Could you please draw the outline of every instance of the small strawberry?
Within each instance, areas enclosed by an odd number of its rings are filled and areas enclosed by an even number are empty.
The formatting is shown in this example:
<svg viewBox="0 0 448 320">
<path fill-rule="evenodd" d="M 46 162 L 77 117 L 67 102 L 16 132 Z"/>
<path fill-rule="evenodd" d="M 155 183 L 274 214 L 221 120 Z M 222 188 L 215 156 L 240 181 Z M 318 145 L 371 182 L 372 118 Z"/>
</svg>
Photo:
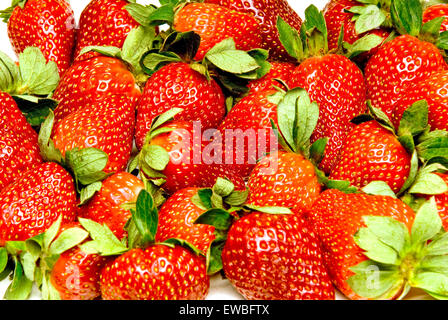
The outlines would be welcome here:
<svg viewBox="0 0 448 320">
<path fill-rule="evenodd" d="M 0 92 L 0 159 L 0 191 L 4 189 L 8 184 L 16 180 L 25 172 L 41 163 L 42 159 L 38 145 L 38 138 L 37 134 L 26 120 L 16 103 L 8 93 Z"/>
<path fill-rule="evenodd" d="M 445 18 L 442 23 L 440 31 L 443 32 L 448 31 L 448 19 L 446 19 L 448 16 L 448 4 L 436 4 L 438 5 L 433 5 L 426 8 L 423 14 L 423 23 L 426 23 L 431 21 L 434 19 L 438 18 L 445 17 Z"/>
<path fill-rule="evenodd" d="M 69 222 L 74 220 L 77 211 L 76 206 L 76 194 L 73 180 L 69 173 L 56 163 L 43 163 L 22 174 L 19 179 L 2 190 L 0 194 L 0 245 L 3 247 L 6 241 L 21 241 L 42 233 L 48 229 L 60 216 L 64 222 Z"/>
<path fill-rule="evenodd" d="M 447 234 L 443 231 L 442 222 L 437 212 L 437 207 L 434 199 L 424 203 L 416 213 L 401 201 L 390 196 L 358 194 L 347 194 L 334 190 L 328 190 L 322 194 L 309 213 L 308 217 L 323 244 L 324 260 L 332 280 L 339 290 L 350 299 L 400 299 L 405 298 L 411 288 L 419 288 L 436 298 L 446 299 L 448 291 L 444 285 L 446 278 L 444 271 L 444 264 L 439 263 L 446 255 L 445 243 Z"/>
<path fill-rule="evenodd" d="M 75 52 L 75 57 L 79 59 L 78 57 L 82 49 L 89 46 L 112 46 L 122 48 L 126 38 L 132 30 L 136 28 L 140 25 L 125 8 L 133 1 L 119 0 L 92 0 L 85 8 L 81 14 L 79 22 L 79 28 L 77 36 L 77 42 Z"/>
<path fill-rule="evenodd" d="M 61 76 L 68 69 L 72 61 L 72 54 L 75 43 L 75 19 L 73 10 L 70 5 L 66 0 L 22 0 L 18 1 L 12 1 L 12 6 L 4 11 L 1 18 L 8 22 L 8 33 L 10 40 L 17 55 L 21 53 L 28 47 L 36 47 L 40 49 L 47 60 L 56 62 Z"/>
<path fill-rule="evenodd" d="M 195 56 L 195 60 L 202 60 L 207 52 L 220 42 L 229 38 L 233 38 L 236 48 L 244 51 L 259 48 L 261 45 L 260 28 L 258 23 L 254 17 L 248 14 L 238 12 L 219 5 L 206 3 L 188 3 L 175 13 L 173 28 L 177 31 L 184 32 L 193 31 L 201 36 L 201 41 L 199 49 Z"/>
<path fill-rule="evenodd" d="M 318 237 L 304 218 L 295 214 L 275 214 L 252 212 L 233 223 L 228 233 L 227 238 L 222 254 L 223 269 L 227 278 L 243 297 L 250 300 L 335 300 L 335 293 L 328 274 L 323 264 L 323 257 Z"/>
<path fill-rule="evenodd" d="M 270 57 L 275 60 L 282 61 L 287 61 L 291 59 L 286 52 L 279 39 L 279 35 L 276 26 L 277 18 L 280 17 L 297 30 L 300 30 L 302 21 L 299 15 L 294 11 L 286 0 L 253 0 L 249 2 L 241 0 L 205 0 L 209 3 L 215 3 L 237 11 L 253 15 L 260 25 L 261 31 L 262 44 L 261 47 L 270 51 Z"/>
<path fill-rule="evenodd" d="M 102 183 L 101 188 L 84 207 L 80 216 L 84 218 L 89 219 L 101 224 L 106 224 L 116 237 L 120 239 L 125 236 L 124 226 L 131 216 L 131 212 L 121 207 L 122 205 L 136 202 L 139 193 L 144 187 L 143 182 L 139 179 L 131 174 L 124 172 L 119 172 L 105 179 Z"/>
</svg>

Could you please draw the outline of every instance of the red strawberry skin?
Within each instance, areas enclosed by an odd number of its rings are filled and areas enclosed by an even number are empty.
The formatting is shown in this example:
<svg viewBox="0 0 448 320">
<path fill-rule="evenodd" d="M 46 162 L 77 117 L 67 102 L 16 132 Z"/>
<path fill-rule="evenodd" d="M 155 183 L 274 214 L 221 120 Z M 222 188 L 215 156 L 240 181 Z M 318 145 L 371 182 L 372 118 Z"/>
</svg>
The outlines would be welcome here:
<svg viewBox="0 0 448 320">
<path fill-rule="evenodd" d="M 162 242 L 168 239 L 173 238 L 181 239 L 187 241 L 206 254 L 208 249 L 215 238 L 213 226 L 200 224 L 194 224 L 196 219 L 206 211 L 198 207 L 192 202 L 192 197 L 196 195 L 200 188 L 185 188 L 172 195 L 163 205 L 159 211 L 159 223 L 156 238 L 156 242 Z"/>
<path fill-rule="evenodd" d="M 96 193 L 83 209 L 80 215 L 84 218 L 92 220 L 102 225 L 106 224 L 118 239 L 122 239 L 126 234 L 124 228 L 125 224 L 131 217 L 131 212 L 122 208 L 121 205 L 128 203 L 136 202 L 139 194 L 144 187 L 143 182 L 132 174 L 125 172 L 119 172 L 109 177 L 102 182 L 101 190 Z"/>
<path fill-rule="evenodd" d="M 320 57 L 315 57 L 307 59 L 293 72 L 291 82 L 291 87 L 301 87 L 307 91 L 311 100 L 317 102 L 319 106 L 319 120 L 311 138 L 311 143 L 325 137 L 329 138 L 324 157 L 320 164 L 320 168 L 327 173 L 331 172 L 337 160 L 345 138 L 348 133 L 354 126 L 350 121 L 355 117 L 366 112 L 366 87 L 363 75 L 359 68 L 352 62 L 344 56 L 330 54 Z"/>
<path fill-rule="evenodd" d="M 448 4 L 438 4 L 429 7 L 424 11 L 423 18 L 423 23 L 426 23 L 436 18 L 443 17 L 448 17 Z M 442 24 L 441 27 L 441 32 L 448 31 L 448 19 L 445 19 Z"/>
<path fill-rule="evenodd" d="M 271 59 L 279 61 L 287 61 L 291 60 L 280 41 L 277 26 L 277 17 L 279 16 L 290 25 L 297 30 L 300 30 L 302 21 L 299 15 L 294 11 L 286 0 L 210 0 L 205 1 L 209 3 L 215 3 L 237 11 L 253 15 L 260 25 L 262 42 L 262 48 L 269 50 Z"/>
<path fill-rule="evenodd" d="M 62 78 L 52 97 L 60 102 L 55 110 L 56 125 L 62 119 L 76 111 L 82 106 L 89 104 L 95 104 L 99 100 L 104 100 L 106 95 L 124 94 L 136 103 L 141 96 L 141 92 L 137 85 L 134 77 L 123 62 L 118 59 L 109 57 L 99 56 L 76 63 L 70 68 Z"/>
<path fill-rule="evenodd" d="M 209 290 L 209 279 L 206 273 L 206 267 L 204 258 L 196 255 L 187 249 L 176 245 L 174 248 L 161 244 L 150 246 L 144 250 L 140 249 L 133 249 L 118 257 L 113 262 L 106 265 L 102 272 L 100 281 L 103 300 L 204 300 Z"/>
<path fill-rule="evenodd" d="M 27 0 L 23 9 L 18 6 L 15 8 L 8 22 L 8 33 L 11 43 L 17 55 L 23 52 L 26 48 L 31 46 L 38 47 L 42 52 L 48 61 L 55 61 L 61 76 L 70 66 L 72 59 L 72 54 L 75 43 L 75 20 L 74 13 L 69 3 L 65 0 Z"/>
<path fill-rule="evenodd" d="M 127 96 L 121 95 L 111 95 L 93 104 L 88 104 L 61 120 L 58 125 L 54 127 L 52 138 L 56 148 L 60 150 L 64 156 L 66 152 L 76 148 L 82 149 L 91 147 L 99 149 L 105 152 L 109 156 L 107 165 L 103 172 L 109 173 L 123 171 L 126 169 L 132 150 L 133 137 L 135 126 L 135 105 Z"/>
<path fill-rule="evenodd" d="M 361 188 L 373 181 L 385 181 L 396 194 L 400 191 L 409 176 L 411 163 L 411 158 L 404 147 L 400 143 L 394 134 L 382 127 L 375 121 L 369 121 L 358 125 L 350 132 L 346 139 L 339 160 L 329 178 L 336 180 L 345 180 L 350 181 L 352 185 Z"/>
<path fill-rule="evenodd" d="M 120 48 L 122 47 L 127 36 L 133 29 L 138 27 L 139 25 L 128 12 L 125 7 L 130 2 L 123 0 L 92 0 L 85 8 L 81 14 L 79 24 L 78 37 L 75 52 L 75 56 L 77 59 L 81 50 L 88 46 L 112 46 Z M 93 56 L 90 53 L 86 56 Z"/>
<path fill-rule="evenodd" d="M 387 196 L 376 196 L 361 194 L 346 194 L 338 190 L 327 190 L 322 193 L 308 214 L 307 217 L 315 232 L 318 236 L 322 245 L 324 261 L 331 278 L 336 287 L 346 296 L 351 299 L 361 299 L 351 289 L 346 282 L 354 273 L 348 269 L 368 259 L 361 250 L 354 241 L 353 236 L 360 228 L 365 226 L 362 220 L 362 216 L 382 216 L 391 217 L 405 224 L 410 229 L 415 215 L 413 211 L 405 204 L 401 201 Z"/>
<path fill-rule="evenodd" d="M 61 216 L 64 223 L 74 221 L 77 210 L 77 202 L 74 182 L 71 176 L 59 164 L 47 162 L 40 165 L 22 174 L 19 179 L 2 190 L 0 194 L 0 246 L 4 246 L 6 241 L 22 241 L 44 232 Z"/>
<path fill-rule="evenodd" d="M 432 130 L 448 130 L 448 71 L 434 72 L 429 78 L 409 87 L 401 96 L 395 106 L 391 119 L 397 129 L 406 109 L 416 102 L 425 99 L 428 103 L 428 121 Z"/>
<path fill-rule="evenodd" d="M 174 107 L 185 109 L 175 117 L 176 120 L 193 121 L 201 121 L 201 124 L 204 129 L 215 128 L 221 123 L 226 113 L 225 102 L 225 97 L 220 87 L 213 79 L 209 81 L 201 74 L 191 69 L 187 63 L 171 63 L 154 73 L 147 82 L 142 96 L 138 106 L 136 137 L 136 141 L 137 147 L 141 149 L 143 145 L 145 137 L 150 128 L 155 117 L 164 113 Z"/>
<path fill-rule="evenodd" d="M 248 14 L 235 11 L 219 5 L 206 3 L 192 3 L 187 5 L 176 14 L 174 22 L 174 29 L 181 32 L 194 31 L 201 36 L 201 41 L 199 49 L 195 57 L 196 60 L 202 60 L 207 52 L 218 43 L 228 38 L 233 38 L 235 42 L 236 48 L 245 51 L 258 48 L 261 46 L 260 28 L 258 23 L 254 17 Z"/>
<path fill-rule="evenodd" d="M 38 138 L 37 134 L 26 120 L 22 113 L 15 102 L 9 94 L 0 91 L 0 191 L 4 189 L 8 184 L 19 178 L 22 173 L 41 163 L 42 161 L 38 144 Z"/>
<path fill-rule="evenodd" d="M 393 111 L 394 106 L 399 98 L 410 86 L 419 82 L 429 77 L 433 72 L 447 70 L 447 65 L 438 49 L 432 44 L 408 35 L 404 35 L 398 37 L 384 45 L 369 61 L 366 67 L 365 72 L 367 87 L 367 98 L 371 100 L 373 106 L 380 109 L 390 117 Z"/>
<path fill-rule="evenodd" d="M 275 206 L 292 208 L 294 212 L 301 213 L 305 212 L 311 208 L 313 204 L 317 199 L 321 191 L 321 187 L 317 178 L 313 164 L 309 160 L 305 159 L 302 155 L 280 151 L 272 153 L 264 158 L 258 163 L 250 174 L 248 183 L 249 193 L 248 203 L 259 206 Z"/>
<path fill-rule="evenodd" d="M 226 276 L 232 284 L 245 299 L 252 300 L 335 300 L 335 292 L 327 272 L 322 263 L 322 253 L 318 239 L 308 223 L 303 217 L 293 214 L 283 215 L 252 213 L 235 222 L 230 229 L 227 240 L 222 253 L 223 267 Z"/>
<path fill-rule="evenodd" d="M 271 69 L 266 75 L 259 79 L 250 81 L 249 86 L 249 95 L 253 93 L 257 93 L 262 91 L 266 89 L 272 89 L 273 85 L 279 87 L 285 90 L 287 89 L 279 82 L 275 79 L 279 79 L 284 81 L 287 86 L 291 78 L 292 73 L 296 67 L 296 65 L 292 63 L 286 62 L 271 62 Z"/>
</svg>

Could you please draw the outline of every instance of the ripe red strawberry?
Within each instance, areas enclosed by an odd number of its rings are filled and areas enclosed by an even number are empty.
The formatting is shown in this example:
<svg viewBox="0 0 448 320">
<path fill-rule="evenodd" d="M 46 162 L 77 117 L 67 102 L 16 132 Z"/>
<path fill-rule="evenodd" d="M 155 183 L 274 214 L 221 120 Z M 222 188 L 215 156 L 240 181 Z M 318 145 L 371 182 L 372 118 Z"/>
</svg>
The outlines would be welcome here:
<svg viewBox="0 0 448 320">
<path fill-rule="evenodd" d="M 279 16 L 297 30 L 300 30 L 302 21 L 299 15 L 294 11 L 286 0 L 254 0 L 250 1 L 236 0 L 207 0 L 206 2 L 218 4 L 237 11 L 253 15 L 260 25 L 261 31 L 262 44 L 261 47 L 270 51 L 270 56 L 273 60 L 284 61 L 290 60 L 290 58 L 281 44 L 276 24 Z"/>
<path fill-rule="evenodd" d="M 106 166 L 103 171 L 107 173 L 117 172 L 125 170 L 131 154 L 135 121 L 135 105 L 126 95 L 110 95 L 105 98 L 94 103 L 82 105 L 76 111 L 65 117 L 53 128 L 53 133 L 52 137 L 55 147 L 60 150 L 64 157 L 66 152 L 74 149 L 95 148 L 104 151 L 108 156 L 108 161 Z"/>
<path fill-rule="evenodd" d="M 387 43 L 370 59 L 366 67 L 365 72 L 368 93 L 367 97 L 371 100 L 373 106 L 380 109 L 390 117 L 394 106 L 402 94 L 404 94 L 413 85 L 427 78 L 434 72 L 445 70 L 448 68 L 439 49 L 431 43 L 422 41 L 410 35 L 402 35 Z"/>
<path fill-rule="evenodd" d="M 26 120 L 22 113 L 15 102 L 9 94 L 0 91 L 0 183 L 0 191 L 4 189 L 9 183 L 13 182 L 20 177 L 22 173 L 40 164 L 42 161 L 38 144 L 38 138 L 37 134 Z"/>
<path fill-rule="evenodd" d="M 28 47 L 36 47 L 40 49 L 48 61 L 53 61 L 57 64 L 60 76 L 68 69 L 72 61 L 72 54 L 75 43 L 75 20 L 74 13 L 69 3 L 65 0 L 29 0 L 21 1 L 19 5 L 17 1 L 13 1 L 13 7 L 8 9 L 9 13 L 5 15 L 8 20 L 8 34 L 11 42 L 16 54 L 20 54 Z"/>
<path fill-rule="evenodd" d="M 319 196 L 321 189 L 313 164 L 301 154 L 280 151 L 272 153 L 264 158 L 258 163 L 250 174 L 248 183 L 249 193 L 248 203 L 253 205 L 262 206 L 275 206 L 292 208 L 293 212 L 302 213 L 308 211 Z"/>
<path fill-rule="evenodd" d="M 80 18 L 77 42 L 75 53 L 76 59 L 84 47 L 91 46 L 111 46 L 121 48 L 127 36 L 131 30 L 138 27 L 139 25 L 124 7 L 130 3 L 124 0 L 92 0 L 83 11 Z M 92 57 L 92 52 L 87 55 Z"/>
<path fill-rule="evenodd" d="M 173 247 L 162 244 L 148 246 L 146 249 L 132 249 L 117 258 L 103 269 L 100 282 L 101 286 L 102 298 L 106 300 L 204 300 L 209 290 L 209 279 L 206 273 L 204 258 L 196 255 L 187 249 L 177 245 Z"/>
<path fill-rule="evenodd" d="M 362 73 L 358 67 L 346 57 L 341 55 L 328 54 L 323 56 L 311 57 L 302 62 L 295 70 L 292 74 L 290 82 L 291 87 L 301 87 L 307 91 L 312 101 L 316 101 L 319 106 L 319 120 L 315 130 L 311 138 L 311 143 L 323 138 L 329 139 L 325 152 L 325 156 L 320 164 L 320 168 L 326 173 L 331 172 L 338 158 L 343 143 L 347 134 L 354 126 L 350 121 L 355 117 L 366 112 L 366 88 L 364 78 Z"/>
<path fill-rule="evenodd" d="M 399 200 L 388 196 L 378 196 L 362 194 L 346 194 L 337 190 L 327 190 L 321 194 L 319 198 L 315 203 L 312 209 L 307 215 L 314 230 L 319 237 L 322 245 L 324 261 L 333 282 L 338 289 L 350 299 L 361 299 L 348 285 L 347 280 L 354 274 L 349 268 L 353 267 L 367 259 L 363 252 L 354 241 L 353 236 L 364 224 L 362 220 L 363 216 L 380 216 L 391 217 L 405 224 L 410 229 L 414 219 L 415 213 L 405 204 Z"/>
<path fill-rule="evenodd" d="M 99 56 L 76 63 L 69 69 L 61 80 L 52 97 L 60 102 L 55 110 L 56 126 L 61 119 L 78 110 L 83 106 L 89 104 L 96 104 L 100 100 L 104 100 L 106 95 L 123 94 L 128 96 L 130 100 L 137 102 L 141 94 L 134 77 L 123 62 L 118 59 L 109 57 Z"/>
<path fill-rule="evenodd" d="M 221 89 L 215 80 L 209 80 L 198 72 L 193 70 L 187 63 L 179 62 L 169 64 L 153 74 L 147 82 L 142 96 L 138 106 L 136 134 L 136 144 L 139 149 L 142 149 L 145 137 L 148 132 L 155 117 L 164 113 L 174 107 L 178 107 L 184 109 L 184 111 L 176 115 L 175 120 L 196 121 L 200 121 L 204 129 L 213 128 L 217 127 L 222 121 L 225 115 L 225 97 Z"/>
<path fill-rule="evenodd" d="M 238 12 L 219 5 L 206 3 L 192 3 L 186 5 L 176 13 L 173 28 L 177 31 L 184 32 L 193 31 L 201 36 L 201 41 L 199 49 L 195 57 L 196 60 L 202 60 L 207 52 L 218 43 L 228 38 L 233 38 L 235 42 L 237 49 L 244 50 L 258 49 L 261 45 L 260 28 L 258 23 L 254 17 L 248 14 Z"/>
<path fill-rule="evenodd" d="M 144 187 L 143 182 L 139 179 L 131 174 L 124 172 L 119 172 L 109 177 L 102 182 L 101 190 L 96 193 L 83 209 L 81 217 L 92 220 L 102 225 L 106 224 L 116 237 L 120 239 L 125 235 L 124 226 L 131 216 L 131 212 L 121 207 L 123 204 L 136 202 L 139 193 Z"/>
<path fill-rule="evenodd" d="M 330 179 L 350 181 L 352 185 L 361 188 L 373 181 L 385 181 L 395 193 L 399 192 L 404 185 L 409 176 L 411 164 L 411 157 L 393 133 L 384 128 L 377 121 L 369 121 L 357 125 L 348 135 L 342 148 L 339 160 L 330 175 Z"/>
<path fill-rule="evenodd" d="M 264 300 L 331 300 L 335 298 L 335 292 L 323 263 L 322 251 L 317 236 L 303 217 L 295 214 L 279 214 L 251 213 L 236 221 L 231 227 L 222 253 L 223 267 L 225 274 L 232 284 L 244 298 L 251 300 L 259 299 Z"/>
<path fill-rule="evenodd" d="M 250 90 L 248 94 L 257 93 L 266 89 L 270 89 L 273 86 L 281 87 L 283 89 L 287 89 L 279 82 L 275 79 L 279 79 L 288 84 L 291 79 L 291 75 L 296 66 L 292 63 L 286 62 L 271 62 L 271 68 L 269 72 L 263 77 L 259 79 L 250 81 L 248 86 Z"/>
<path fill-rule="evenodd" d="M 423 16 L 423 23 L 426 23 L 436 18 L 443 17 L 448 17 L 448 4 L 438 4 L 429 7 L 424 11 Z M 448 31 L 448 19 L 445 19 L 442 23 L 440 32 Z"/>
<path fill-rule="evenodd" d="M 59 293 L 61 300 L 92 300 L 99 297 L 101 294 L 99 281 L 101 272 L 106 263 L 113 258 L 108 257 L 104 257 L 97 254 L 91 254 L 84 252 L 78 245 L 68 250 L 61 253 L 51 269 L 50 280 L 52 285 Z M 71 228 L 82 228 L 79 222 L 66 224 L 61 226 L 58 237 L 62 232 Z"/>
<path fill-rule="evenodd" d="M 432 130 L 448 130 L 448 120 L 447 116 L 448 106 L 448 71 L 442 71 L 434 73 L 428 78 L 408 87 L 405 92 L 402 93 L 395 105 L 391 119 L 397 129 L 401 119 L 405 110 L 409 108 L 413 104 L 418 101 L 425 99 L 428 103 L 428 120 Z"/>
<path fill-rule="evenodd" d="M 5 241 L 22 241 L 42 233 L 48 229 L 61 215 L 63 222 L 69 222 L 74 220 L 77 209 L 76 206 L 76 193 L 73 179 L 62 167 L 55 163 L 48 162 L 40 165 L 22 174 L 20 178 L 13 183 L 9 185 L 0 192 L 0 245 L 4 247 Z"/>
</svg>

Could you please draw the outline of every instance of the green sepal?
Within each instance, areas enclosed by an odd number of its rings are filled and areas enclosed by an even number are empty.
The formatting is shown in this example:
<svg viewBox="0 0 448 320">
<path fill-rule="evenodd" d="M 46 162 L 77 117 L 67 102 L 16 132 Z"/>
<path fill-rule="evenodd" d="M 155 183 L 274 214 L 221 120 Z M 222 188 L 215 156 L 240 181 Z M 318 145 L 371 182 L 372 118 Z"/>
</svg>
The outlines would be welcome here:
<svg viewBox="0 0 448 320">
<path fill-rule="evenodd" d="M 0 51 L 0 90 L 4 92 L 13 92 L 15 89 L 15 87 L 19 80 L 19 68 L 13 60 L 8 56 L 4 53 Z"/>
<path fill-rule="evenodd" d="M 301 62 L 304 58 L 304 50 L 302 41 L 299 33 L 296 29 L 292 27 L 287 23 L 278 15 L 277 22 L 277 27 L 279 35 L 279 39 L 288 54 L 293 58 Z"/>
<path fill-rule="evenodd" d="M 83 149 L 75 148 L 65 153 L 65 164 L 70 169 L 73 174 L 78 187 L 80 190 L 80 185 L 86 186 L 93 183 L 104 180 L 109 175 L 103 171 L 108 163 L 108 154 L 101 150 L 96 148 L 85 148 Z"/>
<path fill-rule="evenodd" d="M 433 195 L 442 194 L 448 191 L 448 187 L 443 178 L 436 174 L 435 173 L 439 171 L 446 171 L 447 168 L 437 163 L 427 165 L 423 166 L 418 172 L 417 176 L 413 184 L 409 189 L 408 192 L 412 194 L 418 194 Z"/>
<path fill-rule="evenodd" d="M 4 299 L 9 300 L 26 300 L 30 296 L 33 286 L 33 282 L 26 277 L 23 271 L 23 267 L 18 257 L 13 257 L 15 264 L 13 280 L 12 281 L 5 292 Z"/>
<path fill-rule="evenodd" d="M 356 41 L 352 44 L 345 42 L 343 44 L 344 54 L 347 58 L 352 59 L 365 52 L 368 52 L 374 48 L 378 47 L 384 42 L 383 38 L 377 35 L 373 34 L 369 34 Z"/>
<path fill-rule="evenodd" d="M 325 19 L 323 14 L 315 5 L 311 5 L 305 9 L 305 20 L 302 25 L 301 32 L 302 41 L 305 43 L 305 52 L 306 56 L 319 56 L 328 53 L 328 32 Z"/>
<path fill-rule="evenodd" d="M 441 231 L 442 227 L 442 222 L 440 217 L 438 213 L 437 205 L 434 196 L 431 199 L 423 204 L 416 215 L 411 231 L 411 239 L 414 245 L 422 243 L 427 241 L 431 239 L 437 235 Z"/>
<path fill-rule="evenodd" d="M 150 167 L 156 171 L 163 171 L 169 163 L 170 161 L 170 157 L 168 153 L 163 147 L 156 145 L 148 145 L 144 147 L 146 152 L 142 153 L 143 160 Z"/>
<path fill-rule="evenodd" d="M 381 27 L 388 17 L 386 15 L 377 5 L 371 4 L 370 5 L 360 6 L 356 6 L 349 9 L 348 11 L 354 14 L 353 20 L 355 20 L 355 30 L 358 35 Z"/>
<path fill-rule="evenodd" d="M 426 291 L 427 293 L 440 300 L 448 300 L 448 276 L 442 273 L 434 272 L 420 272 L 412 279 L 412 283 L 414 287 L 422 289 Z"/>
<path fill-rule="evenodd" d="M 397 198 L 396 194 L 393 191 L 387 183 L 383 181 L 372 181 L 372 182 L 365 186 L 361 189 L 363 192 L 367 194 L 374 195 L 389 196 L 393 198 Z"/>
<path fill-rule="evenodd" d="M 51 110 L 49 110 L 49 114 L 44 121 L 41 126 L 38 137 L 38 142 L 40 150 L 40 154 L 45 161 L 52 162 L 56 162 L 62 164 L 64 160 L 63 156 L 60 150 L 55 147 L 54 143 L 51 138 L 52 133 L 55 119 L 54 112 Z"/>
<path fill-rule="evenodd" d="M 213 241 L 208 251 L 206 256 L 207 266 L 207 274 L 209 275 L 213 275 L 217 273 L 223 269 L 222 254 L 223 249 L 225 244 L 224 240 L 221 239 L 217 241 Z"/>
<path fill-rule="evenodd" d="M 399 33 L 403 34 L 407 34 L 413 36 L 418 36 L 421 30 L 423 22 L 423 10 L 421 2 L 418 0 L 392 0 L 391 3 L 390 13 L 391 15 L 392 21 Z"/>
<path fill-rule="evenodd" d="M 199 216 L 194 222 L 194 224 L 204 224 L 213 226 L 215 229 L 225 231 L 229 229 L 235 218 L 226 210 L 218 208 L 213 208 L 208 210 Z"/>
<path fill-rule="evenodd" d="M 320 184 L 326 188 L 324 189 L 336 189 L 347 194 L 358 193 L 359 191 L 357 187 L 352 186 L 350 182 L 345 180 L 333 180 L 328 178 L 323 171 L 315 167 L 315 169 L 316 175 Z"/>
<path fill-rule="evenodd" d="M 17 6 L 18 6 L 23 9 L 25 5 L 28 0 L 12 0 L 11 5 L 11 6 L 4 10 L 1 10 L 0 13 L 0 20 L 1 18 L 4 23 L 7 23 L 12 14 L 12 13 Z"/>
<path fill-rule="evenodd" d="M 80 190 L 80 195 L 79 206 L 85 205 L 95 194 L 101 190 L 102 186 L 102 182 L 100 181 L 96 181 L 84 187 Z"/>
<path fill-rule="evenodd" d="M 292 210 L 290 208 L 275 206 L 261 206 L 250 204 L 245 204 L 243 208 L 248 209 L 251 211 L 260 212 L 258 213 L 275 214 L 284 214 L 288 215 L 289 214 L 293 214 Z"/>
<path fill-rule="evenodd" d="M 89 234 L 88 232 L 82 229 L 77 227 L 73 227 L 63 231 L 51 244 L 49 248 L 49 254 L 54 255 L 58 255 L 72 248 L 81 243 L 88 238 Z"/>
<path fill-rule="evenodd" d="M 137 22 L 143 26 L 154 26 L 161 25 L 167 23 L 172 25 L 174 21 L 174 4 L 169 3 L 158 7 L 151 5 L 146 6 L 139 4 L 135 3 L 131 3 L 125 6 L 126 9 L 129 13 Z"/>
<path fill-rule="evenodd" d="M 0 247 L 0 274 L 6 269 L 8 262 L 8 253 L 5 247 Z"/>
<path fill-rule="evenodd" d="M 448 132 L 441 130 L 436 130 L 424 134 L 418 137 L 416 148 L 418 155 L 420 159 L 425 162 L 430 161 L 437 158 L 448 159 Z"/>
<path fill-rule="evenodd" d="M 45 120 L 48 116 L 51 110 L 53 111 L 57 106 L 59 102 L 53 99 L 49 98 L 40 98 L 33 96 L 21 96 L 17 95 L 12 97 L 15 101 L 30 125 L 34 127 L 39 127 Z"/>
<path fill-rule="evenodd" d="M 428 115 L 429 113 L 428 108 L 428 104 L 426 100 L 420 100 L 408 108 L 404 112 L 397 131 L 398 136 L 408 135 L 414 137 L 423 133 L 428 127 Z"/>
</svg>

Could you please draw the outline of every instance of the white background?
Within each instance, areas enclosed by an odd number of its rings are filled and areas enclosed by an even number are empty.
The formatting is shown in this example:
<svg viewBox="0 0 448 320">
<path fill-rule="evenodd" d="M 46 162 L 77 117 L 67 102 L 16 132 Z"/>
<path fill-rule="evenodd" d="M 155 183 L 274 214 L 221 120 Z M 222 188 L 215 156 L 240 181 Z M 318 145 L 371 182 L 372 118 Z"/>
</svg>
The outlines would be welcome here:
<svg viewBox="0 0 448 320">
<path fill-rule="evenodd" d="M 243 299 L 231 286 L 227 280 L 222 280 L 219 275 L 212 278 L 210 292 L 207 299 L 212 300 L 230 300 Z M 303 18 L 304 9 L 310 4 L 314 4 L 321 9 L 325 6 L 327 0 L 288 0 L 291 5 L 299 14 Z M 7 35 L 7 31 L 6 24 L 0 22 L 0 50 L 7 54 L 11 57 L 15 57 L 9 42 Z M 74 10 L 77 21 L 79 21 L 79 17 L 83 9 L 91 0 L 70 0 L 71 4 Z M 0 300 L 9 282 L 7 279 L 0 283 Z M 33 292 L 31 299 L 39 299 L 39 293 L 36 288 Z M 3 6 L 9 5 L 9 1 L 3 0 L 0 5 L 1 5 L 0 9 L 5 9 Z M 157 1 L 149 1 L 151 0 L 143 1 L 141 0 L 137 2 L 144 4 L 147 3 L 157 3 Z M 343 299 L 339 294 L 337 299 Z"/>
</svg>

